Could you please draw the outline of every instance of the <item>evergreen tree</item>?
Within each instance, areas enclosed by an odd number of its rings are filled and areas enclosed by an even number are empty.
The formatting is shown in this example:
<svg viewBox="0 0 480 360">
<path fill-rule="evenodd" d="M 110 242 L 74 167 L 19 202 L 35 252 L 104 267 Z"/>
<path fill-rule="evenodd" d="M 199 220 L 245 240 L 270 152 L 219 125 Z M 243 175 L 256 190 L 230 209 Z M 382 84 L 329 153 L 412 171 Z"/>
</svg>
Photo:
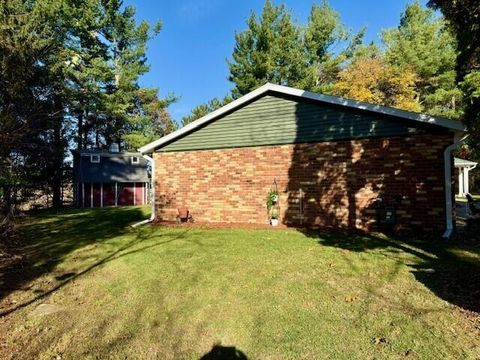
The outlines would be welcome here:
<svg viewBox="0 0 480 360">
<path fill-rule="evenodd" d="M 388 30 L 383 33 L 383 39 L 386 49 L 386 57 L 388 62 L 393 65 L 417 74 L 416 89 L 424 111 L 436 115 L 442 115 L 457 119 L 461 114 L 461 92 L 455 84 L 455 40 L 442 17 L 438 17 L 431 9 L 425 8 L 417 1 L 408 5 L 401 17 L 400 24 L 397 28 Z"/>
<path fill-rule="evenodd" d="M 307 25 L 303 27 L 299 26 L 292 21 L 290 13 L 284 5 L 278 6 L 273 5 L 270 0 L 266 0 L 265 5 L 258 21 L 255 14 L 251 15 L 247 23 L 248 29 L 235 35 L 236 44 L 232 55 L 233 59 L 229 64 L 230 74 L 229 80 L 235 84 L 232 94 L 236 98 L 249 92 L 268 82 L 322 92 L 330 92 L 337 77 L 345 62 L 354 55 L 356 47 L 362 44 L 365 28 L 352 36 L 340 21 L 339 14 L 329 6 L 326 0 L 319 5 L 313 5 L 311 11 Z"/>
<path fill-rule="evenodd" d="M 465 112 L 461 119 L 467 126 L 471 135 L 470 142 L 471 147 L 477 150 L 477 158 L 480 158 L 480 124 L 480 27 L 479 23 L 480 15 L 480 7 L 477 0 L 464 0 L 460 1 L 440 0 L 430 0 L 429 5 L 437 9 L 440 9 L 456 35 L 458 56 L 456 58 L 456 81 L 461 87 L 463 91 L 465 99 Z"/>
<path fill-rule="evenodd" d="M 62 12 L 62 1 L 45 0 L 33 2 L 17 0 L 0 3 L 0 193 L 4 215 L 10 213 L 15 202 L 13 198 L 21 188 L 25 189 L 47 183 L 52 187 L 58 185 L 60 178 L 58 169 L 63 163 L 63 156 L 66 144 L 62 136 L 63 116 L 62 86 L 58 80 L 59 70 L 62 65 L 62 42 L 63 36 L 61 19 L 54 15 Z M 55 206 L 59 203 L 59 186 L 53 189 Z"/>
<path fill-rule="evenodd" d="M 83 149 L 90 145 L 89 135 L 105 111 L 104 100 L 105 94 L 105 84 L 108 80 L 109 70 L 108 46 L 102 40 L 102 30 L 106 23 L 105 14 L 101 0 L 86 0 L 82 1 L 69 1 L 63 14 L 66 20 L 67 33 L 68 35 L 64 42 L 65 49 L 66 65 L 64 76 L 66 88 L 65 92 L 68 114 L 71 118 L 76 120 L 75 129 L 75 138 L 77 145 L 77 149 Z"/>
<path fill-rule="evenodd" d="M 140 147 L 161 137 L 164 136 L 177 129 L 177 125 L 170 116 L 167 108 L 171 101 L 176 100 L 170 96 L 166 99 L 160 99 L 157 94 L 157 90 L 141 88 L 135 93 L 133 108 L 130 112 L 127 119 L 127 123 L 123 131 L 126 133 L 122 136 L 125 148 L 132 151 L 136 151 Z"/>
<path fill-rule="evenodd" d="M 139 137 L 139 113 L 142 117 L 155 116 L 151 120 L 159 121 L 158 115 L 148 111 L 145 107 L 153 107 L 163 104 L 167 106 L 174 98 L 170 98 L 162 103 L 158 98 L 156 89 L 142 89 L 138 83 L 139 77 L 149 71 L 149 67 L 146 61 L 147 42 L 161 30 L 161 23 L 159 22 L 152 27 L 144 20 L 137 26 L 134 18 L 135 10 L 132 6 L 128 6 L 123 9 L 123 2 L 119 0 L 109 0 L 104 4 L 107 17 L 105 35 L 108 41 L 110 59 L 110 77 L 106 91 L 106 121 L 102 124 L 100 129 L 106 143 L 115 141 L 120 142 L 133 128 L 136 133 L 137 141 Z M 144 142 L 148 142 L 151 138 L 150 132 L 154 129 L 153 122 L 151 129 L 147 129 L 148 121 L 143 121 L 142 129 L 146 132 Z M 156 134 L 160 137 L 164 134 Z"/>
<path fill-rule="evenodd" d="M 124 144 L 129 148 L 146 143 L 156 136 L 163 136 L 157 123 L 162 120 L 167 122 L 163 128 L 169 131 L 173 126 L 165 108 L 176 99 L 172 96 L 159 100 L 156 89 L 141 89 L 138 79 L 150 69 L 146 61 L 147 42 L 160 31 L 161 26 L 159 22 L 152 27 L 145 20 L 137 26 L 135 20 L 135 9 L 130 6 L 124 7 L 122 0 L 87 0 L 79 4 L 80 8 L 73 8 L 75 14 L 80 14 L 72 30 L 72 36 L 68 42 L 72 54 L 68 73 L 71 104 L 69 108 L 77 122 L 77 148 L 81 149 L 89 146 L 102 147 L 114 142 L 123 142 L 128 136 L 130 140 Z M 164 106 L 161 117 L 156 113 L 148 110 L 160 106 Z M 151 115 L 150 121 L 145 120 Z M 143 137 L 141 131 L 145 132 Z"/>
<path fill-rule="evenodd" d="M 184 126 L 224 106 L 233 101 L 232 97 L 227 95 L 223 99 L 219 100 L 218 98 L 214 98 L 204 104 L 199 105 L 193 108 L 190 114 L 182 118 L 182 126 Z"/>
<path fill-rule="evenodd" d="M 352 37 L 340 20 L 340 16 L 335 10 L 331 8 L 326 0 L 323 0 L 321 4 L 312 6 L 307 25 L 303 32 L 303 36 L 304 58 L 306 62 L 307 68 L 306 72 L 300 87 L 306 90 L 315 91 L 325 93 L 330 93 L 344 62 L 351 58 L 355 52 L 356 48 L 362 43 L 365 31 L 364 28 Z M 335 55 L 334 48 L 340 49 L 345 43 L 349 44 Z"/>
<path fill-rule="evenodd" d="M 133 149 L 173 130 L 175 125 L 168 115 L 167 107 L 174 98 L 159 99 L 157 89 L 142 89 L 138 83 L 138 78 L 148 70 L 145 53 L 147 42 L 160 30 L 159 26 L 150 27 L 145 21 L 136 26 L 133 7 L 124 7 L 119 0 L 13 0 L 0 2 L 0 195 L 6 213 L 11 209 L 12 199 L 20 188 L 25 190 L 32 186 L 46 186 L 53 192 L 53 205 L 60 205 L 60 193 L 67 147 L 74 139 L 79 150 L 91 146 L 101 147 L 112 141 L 123 140 L 128 148 Z"/>
<path fill-rule="evenodd" d="M 295 85 L 302 79 L 304 71 L 304 65 L 302 61 L 302 50 L 300 42 L 300 32 L 293 22 L 290 14 L 284 5 L 278 6 L 273 5 L 270 0 L 266 0 L 259 20 L 253 12 L 247 22 L 247 30 L 235 34 L 236 44 L 232 55 L 233 59 L 228 62 L 230 73 L 229 80 L 235 84 L 232 94 L 235 99 L 268 82 L 284 85 Z"/>
</svg>

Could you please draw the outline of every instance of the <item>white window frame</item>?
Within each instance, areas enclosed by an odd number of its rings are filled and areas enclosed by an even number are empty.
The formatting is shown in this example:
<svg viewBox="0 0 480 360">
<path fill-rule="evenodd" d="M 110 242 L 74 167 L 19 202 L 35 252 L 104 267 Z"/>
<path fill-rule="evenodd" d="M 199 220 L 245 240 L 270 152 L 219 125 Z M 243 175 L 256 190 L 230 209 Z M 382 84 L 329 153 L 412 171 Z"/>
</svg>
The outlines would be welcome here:
<svg viewBox="0 0 480 360">
<path fill-rule="evenodd" d="M 100 155 L 90 155 L 90 162 L 93 163 L 100 163 Z"/>
<path fill-rule="evenodd" d="M 139 164 L 139 156 L 132 156 L 131 159 L 131 163 L 134 164 Z"/>
</svg>

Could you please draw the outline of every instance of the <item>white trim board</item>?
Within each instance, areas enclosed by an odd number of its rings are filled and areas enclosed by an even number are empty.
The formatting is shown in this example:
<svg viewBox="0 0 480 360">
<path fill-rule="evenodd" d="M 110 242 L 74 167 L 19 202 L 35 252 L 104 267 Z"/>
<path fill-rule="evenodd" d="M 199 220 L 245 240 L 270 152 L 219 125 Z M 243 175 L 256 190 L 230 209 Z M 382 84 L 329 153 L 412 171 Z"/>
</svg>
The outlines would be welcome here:
<svg viewBox="0 0 480 360">
<path fill-rule="evenodd" d="M 284 86 L 267 83 L 259 88 L 206 115 L 175 131 L 138 149 L 142 154 L 149 153 L 153 151 L 159 147 L 176 139 L 187 133 L 191 132 L 212 120 L 239 107 L 252 100 L 268 92 L 272 92 L 316 101 L 324 103 L 347 107 L 410 120 L 426 124 L 435 125 L 455 131 L 465 132 L 466 128 L 461 122 L 439 117 L 433 117 L 429 115 L 397 109 L 338 97 L 320 94 Z"/>
</svg>

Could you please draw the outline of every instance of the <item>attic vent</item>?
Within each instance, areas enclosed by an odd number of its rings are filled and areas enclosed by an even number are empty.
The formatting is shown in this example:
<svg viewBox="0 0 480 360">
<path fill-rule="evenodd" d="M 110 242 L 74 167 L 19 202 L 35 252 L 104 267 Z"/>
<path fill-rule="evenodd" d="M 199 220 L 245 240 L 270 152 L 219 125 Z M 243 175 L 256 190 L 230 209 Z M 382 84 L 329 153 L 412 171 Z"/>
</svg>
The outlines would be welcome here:
<svg viewBox="0 0 480 360">
<path fill-rule="evenodd" d="M 109 152 L 114 153 L 118 153 L 119 151 L 119 144 L 117 143 L 112 143 L 109 148 Z"/>
</svg>

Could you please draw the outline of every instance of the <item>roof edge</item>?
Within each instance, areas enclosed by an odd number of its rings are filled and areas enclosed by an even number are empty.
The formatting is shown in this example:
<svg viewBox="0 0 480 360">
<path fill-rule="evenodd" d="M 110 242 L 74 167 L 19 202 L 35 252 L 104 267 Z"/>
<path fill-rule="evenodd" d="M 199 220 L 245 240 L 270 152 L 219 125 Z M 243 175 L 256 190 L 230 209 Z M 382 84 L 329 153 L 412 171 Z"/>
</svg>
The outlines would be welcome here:
<svg viewBox="0 0 480 360">
<path fill-rule="evenodd" d="M 158 147 L 187 133 L 199 127 L 205 123 L 225 113 L 235 109 L 247 102 L 269 91 L 272 84 L 268 83 L 259 88 L 243 96 L 220 108 L 198 119 L 175 131 L 138 149 L 139 152 L 143 153 L 147 153 L 154 150 Z"/>
<path fill-rule="evenodd" d="M 212 112 L 173 132 L 138 149 L 140 153 L 148 153 L 169 142 L 200 127 L 204 124 L 226 113 L 231 111 L 252 100 L 270 91 L 286 95 L 312 100 L 329 104 L 336 105 L 397 117 L 446 128 L 450 130 L 464 132 L 466 131 L 465 126 L 460 122 L 441 117 L 434 117 L 426 114 L 397 109 L 389 107 L 322 94 L 270 83 L 266 84 L 251 92 Z"/>
<path fill-rule="evenodd" d="M 455 166 L 460 165 L 470 166 L 477 165 L 478 163 L 473 161 L 456 157 L 454 159 L 454 164 Z"/>
<path fill-rule="evenodd" d="M 126 155 L 124 156 L 133 155 L 142 155 L 142 153 L 138 151 L 126 151 L 112 152 L 105 150 L 81 150 L 74 149 L 70 150 L 70 152 L 75 154 L 86 155 L 110 155 L 114 156 L 119 155 Z"/>
</svg>

